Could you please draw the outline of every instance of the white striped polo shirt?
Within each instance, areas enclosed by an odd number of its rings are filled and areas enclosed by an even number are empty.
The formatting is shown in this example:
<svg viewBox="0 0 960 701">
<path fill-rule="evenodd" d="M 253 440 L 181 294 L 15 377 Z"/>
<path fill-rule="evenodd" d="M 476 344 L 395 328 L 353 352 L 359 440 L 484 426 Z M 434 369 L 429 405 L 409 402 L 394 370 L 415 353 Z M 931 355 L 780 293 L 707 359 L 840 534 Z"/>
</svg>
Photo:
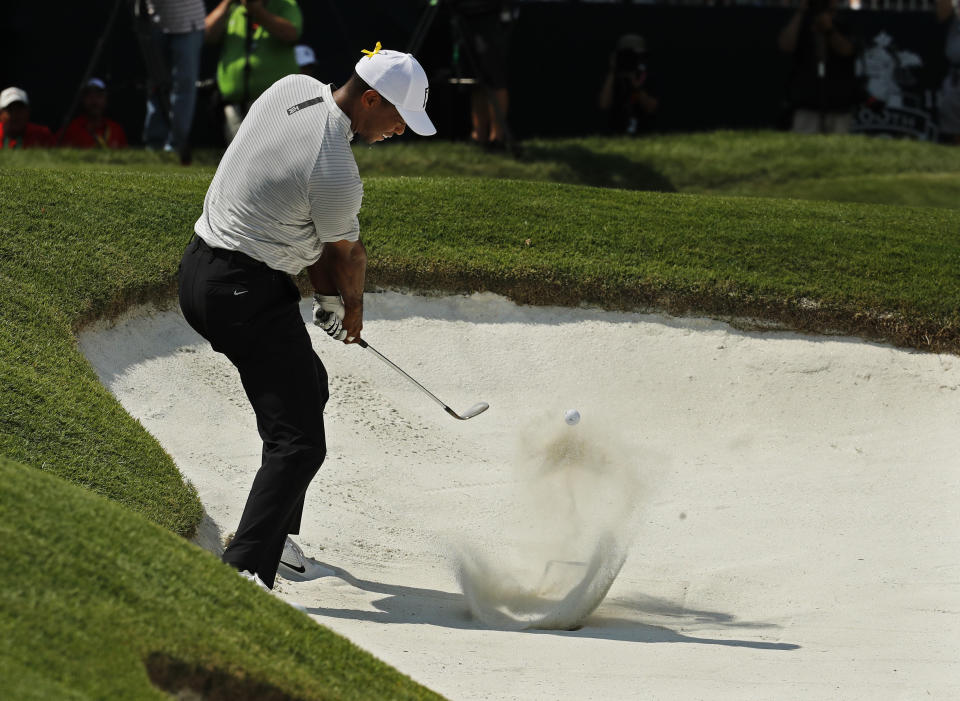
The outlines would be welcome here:
<svg viewBox="0 0 960 701">
<path fill-rule="evenodd" d="M 274 83 L 253 103 L 236 136 L 224 154 L 205 197 L 203 212 L 195 225 L 195 233 L 213 247 L 239 251 L 275 269 L 295 275 L 319 259 L 324 242 L 359 239 L 358 213 L 362 202 L 363 186 L 350 144 L 353 137 L 348 116 L 335 104 L 330 87 L 306 75 L 290 75 Z"/>
<path fill-rule="evenodd" d="M 153 22 L 157 24 L 162 32 L 178 34 L 196 31 L 204 29 L 206 13 L 204 0 L 146 0 L 147 12 Z"/>
</svg>

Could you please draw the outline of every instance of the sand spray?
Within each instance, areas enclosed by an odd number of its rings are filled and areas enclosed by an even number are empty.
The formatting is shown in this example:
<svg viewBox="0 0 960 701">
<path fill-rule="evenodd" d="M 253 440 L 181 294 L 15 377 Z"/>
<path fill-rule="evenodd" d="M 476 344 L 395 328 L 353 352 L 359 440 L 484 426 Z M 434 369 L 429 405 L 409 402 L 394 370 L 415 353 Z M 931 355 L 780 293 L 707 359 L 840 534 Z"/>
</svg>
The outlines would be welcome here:
<svg viewBox="0 0 960 701">
<path fill-rule="evenodd" d="M 595 415 L 575 426 L 567 426 L 552 415 L 538 418 L 518 432 L 509 497 L 493 511 L 482 530 L 460 535 L 453 554 L 458 582 L 474 617 L 490 626 L 505 629 L 567 629 L 577 627 L 600 604 L 623 565 L 637 527 L 637 518 L 646 493 L 641 477 L 645 462 L 657 459 L 623 443 L 609 428 L 617 425 L 612 416 L 608 420 Z"/>
</svg>

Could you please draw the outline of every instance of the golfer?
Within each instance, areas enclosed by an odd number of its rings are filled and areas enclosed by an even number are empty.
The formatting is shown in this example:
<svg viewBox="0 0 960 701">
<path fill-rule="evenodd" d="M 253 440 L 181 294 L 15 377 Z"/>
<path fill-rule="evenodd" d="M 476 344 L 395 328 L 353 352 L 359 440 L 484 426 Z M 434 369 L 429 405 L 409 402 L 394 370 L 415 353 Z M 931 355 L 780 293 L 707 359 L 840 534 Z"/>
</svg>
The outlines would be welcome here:
<svg viewBox="0 0 960 701">
<path fill-rule="evenodd" d="M 437 132 L 425 111 L 429 89 L 425 72 L 412 55 L 381 49 L 379 44 L 361 58 L 348 82 L 338 89 L 304 74 L 287 76 L 273 84 L 256 100 L 223 157 L 205 197 L 203 210 L 179 267 L 179 299 L 188 323 L 236 366 L 255 415 L 263 443 L 262 464 L 255 477 L 238 528 L 222 559 L 250 580 L 272 589 L 280 562 L 303 573 L 303 554 L 287 534 L 298 534 L 306 489 L 326 458 L 323 412 L 328 396 L 327 371 L 314 351 L 299 310 L 300 294 L 292 277 L 306 268 L 315 291 L 312 319 L 332 337 L 350 344 L 361 339 L 366 258 L 357 220 L 364 190 L 350 144 L 355 135 L 370 144 L 404 133 L 407 126 L 423 136 Z"/>
</svg>

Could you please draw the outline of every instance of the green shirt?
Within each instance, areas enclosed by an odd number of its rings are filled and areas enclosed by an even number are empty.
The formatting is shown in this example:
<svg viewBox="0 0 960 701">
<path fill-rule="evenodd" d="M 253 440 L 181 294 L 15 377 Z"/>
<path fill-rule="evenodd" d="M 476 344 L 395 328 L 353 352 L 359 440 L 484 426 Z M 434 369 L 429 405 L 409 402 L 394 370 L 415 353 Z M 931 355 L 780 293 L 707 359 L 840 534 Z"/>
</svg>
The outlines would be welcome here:
<svg viewBox="0 0 960 701">
<path fill-rule="evenodd" d="M 296 62 L 293 44 L 283 42 L 270 35 L 261 25 L 254 23 L 253 38 L 250 59 L 249 93 L 246 98 L 251 102 L 275 82 L 286 75 L 300 73 Z M 217 71 L 218 88 L 226 102 L 242 102 L 244 98 L 246 52 L 246 30 L 247 12 L 244 6 L 236 5 L 229 16 Z M 266 0 L 264 4 L 267 11 L 289 20 L 296 28 L 299 36 L 302 31 L 302 15 L 296 0 Z"/>
</svg>

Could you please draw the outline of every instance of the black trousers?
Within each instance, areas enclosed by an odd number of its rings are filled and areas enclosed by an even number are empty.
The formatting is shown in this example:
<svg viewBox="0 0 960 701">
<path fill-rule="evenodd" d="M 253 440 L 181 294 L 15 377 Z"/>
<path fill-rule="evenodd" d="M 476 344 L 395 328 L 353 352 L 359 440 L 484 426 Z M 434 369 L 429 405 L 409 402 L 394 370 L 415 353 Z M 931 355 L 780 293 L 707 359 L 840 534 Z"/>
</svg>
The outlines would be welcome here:
<svg viewBox="0 0 960 701">
<path fill-rule="evenodd" d="M 194 235 L 183 256 L 179 274 L 179 301 L 187 322 L 236 366 L 246 393 L 256 415 L 258 430 L 263 441 L 262 462 L 251 488 L 236 534 L 221 558 L 239 570 L 252 570 L 272 589 L 287 533 L 298 533 L 306 489 L 323 462 L 326 452 L 323 410 L 329 395 L 326 370 L 314 351 L 299 310 L 300 294 L 292 278 L 240 253 L 213 248 Z"/>
</svg>

